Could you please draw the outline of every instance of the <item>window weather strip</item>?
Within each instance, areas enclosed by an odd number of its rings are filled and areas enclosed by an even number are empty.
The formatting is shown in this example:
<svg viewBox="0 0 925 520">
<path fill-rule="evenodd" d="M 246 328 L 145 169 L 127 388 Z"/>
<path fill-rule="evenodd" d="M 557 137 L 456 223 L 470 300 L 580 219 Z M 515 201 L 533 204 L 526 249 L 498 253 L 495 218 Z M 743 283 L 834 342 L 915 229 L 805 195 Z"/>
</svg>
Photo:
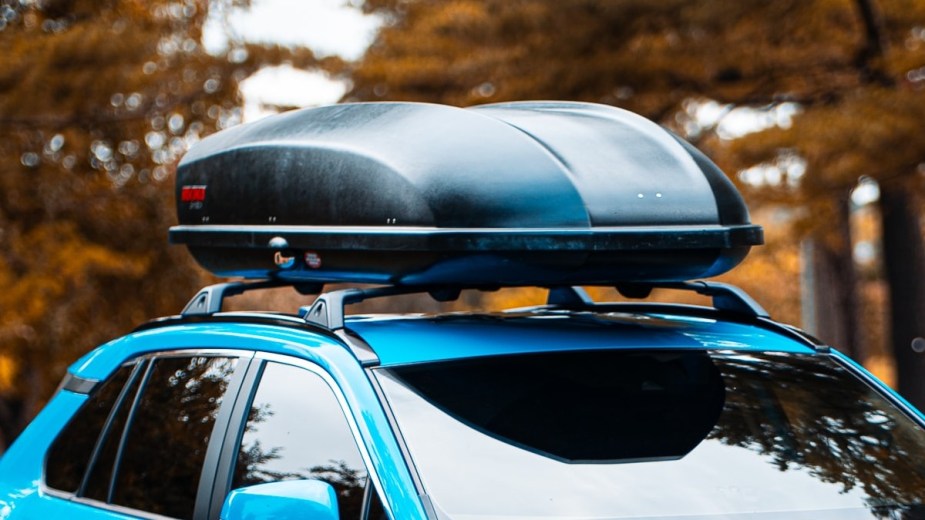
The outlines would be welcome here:
<svg viewBox="0 0 925 520">
<path fill-rule="evenodd" d="M 218 476 L 222 471 L 222 455 L 230 430 L 237 432 L 238 428 L 232 421 L 238 403 L 241 398 L 242 390 L 247 383 L 248 374 L 252 371 L 253 359 L 253 352 L 241 352 L 237 358 L 239 362 L 230 379 L 222 398 L 210 436 L 202 466 L 196 496 L 193 519 L 218 518 L 220 512 L 220 508 L 224 501 L 224 494 L 213 494 L 217 481 L 223 477 Z M 213 500 L 218 501 L 218 509 L 211 513 Z M 232 471 L 233 467 L 227 471 Z"/>
<path fill-rule="evenodd" d="M 109 413 L 95 444 L 82 479 L 80 484 L 76 492 L 76 496 L 83 496 L 89 483 L 89 478 L 98 461 L 99 456 L 103 446 L 111 433 L 110 430 L 118 412 L 126 398 L 129 391 L 134 384 L 142 368 L 147 362 L 143 360 L 135 364 L 130 375 L 121 390 Z"/>
<path fill-rule="evenodd" d="M 148 361 L 144 375 L 133 398 L 126 422 L 122 432 L 114 461 L 107 492 L 106 503 L 111 504 L 113 499 L 114 491 L 123 455 L 128 434 L 131 429 L 140 399 L 150 379 L 156 359 Z"/>
<path fill-rule="evenodd" d="M 256 394 L 258 384 L 261 378 L 266 365 L 265 361 L 255 357 L 250 359 L 236 395 L 221 443 L 221 448 L 215 470 L 208 510 L 208 518 L 219 518 L 225 497 L 230 490 L 244 429 L 246 425 L 250 409 Z"/>
</svg>

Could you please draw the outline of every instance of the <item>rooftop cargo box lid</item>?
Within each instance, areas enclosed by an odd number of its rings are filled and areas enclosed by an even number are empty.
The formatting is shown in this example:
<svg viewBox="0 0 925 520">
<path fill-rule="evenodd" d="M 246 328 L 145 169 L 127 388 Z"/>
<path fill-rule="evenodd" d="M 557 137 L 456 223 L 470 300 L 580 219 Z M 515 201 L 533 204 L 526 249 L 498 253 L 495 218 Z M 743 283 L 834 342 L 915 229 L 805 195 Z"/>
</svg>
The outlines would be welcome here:
<svg viewBox="0 0 925 520">
<path fill-rule="evenodd" d="M 462 108 L 416 103 L 356 103 L 294 111 L 219 132 L 193 147 L 180 163 L 177 176 L 178 225 L 170 229 L 170 241 L 187 245 L 200 264 L 218 275 L 331 282 L 462 285 L 605 285 L 628 281 L 679 281 L 722 274 L 740 262 L 751 246 L 762 243 L 761 228 L 750 223 L 744 201 L 723 173 L 695 148 L 642 117 L 610 106 L 567 102 L 521 102 Z"/>
</svg>

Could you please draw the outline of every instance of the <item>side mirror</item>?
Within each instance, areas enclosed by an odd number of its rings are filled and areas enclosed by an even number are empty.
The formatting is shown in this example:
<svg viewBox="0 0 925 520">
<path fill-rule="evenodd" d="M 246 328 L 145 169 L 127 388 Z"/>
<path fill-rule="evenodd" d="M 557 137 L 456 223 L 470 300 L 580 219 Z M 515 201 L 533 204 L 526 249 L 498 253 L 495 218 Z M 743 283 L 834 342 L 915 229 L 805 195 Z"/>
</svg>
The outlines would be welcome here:
<svg viewBox="0 0 925 520">
<path fill-rule="evenodd" d="M 231 491 L 224 502 L 220 516 L 221 520 L 247 520 L 261 518 L 271 519 L 280 518 L 303 518 L 315 520 L 338 520 L 339 516 L 336 493 L 332 485 L 320 480 L 289 480 L 255 485 Z"/>
</svg>

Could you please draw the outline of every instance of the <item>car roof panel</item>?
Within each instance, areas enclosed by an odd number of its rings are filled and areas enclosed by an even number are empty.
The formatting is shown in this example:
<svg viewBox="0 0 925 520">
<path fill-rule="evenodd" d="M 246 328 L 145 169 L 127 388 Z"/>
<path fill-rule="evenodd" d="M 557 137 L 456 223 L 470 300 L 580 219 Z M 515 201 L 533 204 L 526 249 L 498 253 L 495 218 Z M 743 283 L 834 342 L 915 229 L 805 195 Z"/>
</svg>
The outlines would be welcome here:
<svg viewBox="0 0 925 520">
<path fill-rule="evenodd" d="M 532 314 L 462 314 L 431 317 L 401 317 L 353 318 L 348 320 L 347 327 L 366 341 L 377 354 L 382 366 L 461 359 L 471 357 L 519 354 L 535 352 L 606 349 L 701 349 L 774 351 L 794 353 L 814 353 L 811 346 L 758 325 L 697 317 L 650 314 L 610 313 L 561 313 L 544 315 Z"/>
</svg>

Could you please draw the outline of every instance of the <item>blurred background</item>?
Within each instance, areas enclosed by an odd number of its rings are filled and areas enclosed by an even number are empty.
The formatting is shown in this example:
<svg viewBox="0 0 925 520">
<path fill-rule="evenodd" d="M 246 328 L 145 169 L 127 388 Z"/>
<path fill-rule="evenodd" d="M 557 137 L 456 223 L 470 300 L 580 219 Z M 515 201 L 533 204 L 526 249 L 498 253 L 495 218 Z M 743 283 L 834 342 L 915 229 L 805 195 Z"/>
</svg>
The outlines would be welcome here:
<svg viewBox="0 0 925 520">
<path fill-rule="evenodd" d="M 546 0 L 0 0 L 0 453 L 52 394 L 67 366 L 85 352 L 151 318 L 177 313 L 198 287 L 213 281 L 180 247 L 167 246 L 166 229 L 175 222 L 173 176 L 176 163 L 188 148 L 210 133 L 279 111 L 334 102 L 392 100 L 436 102 L 461 106 L 525 99 L 583 100 L 619 106 L 651 118 L 691 141 L 721 166 L 747 197 L 754 221 L 766 227 L 766 243 L 723 280 L 743 286 L 779 320 L 799 325 L 862 362 L 920 407 L 925 406 L 925 209 L 925 3 L 920 0 Z M 541 291 L 516 290 L 467 296 L 443 309 L 460 310 L 476 304 L 500 308 L 544 301 Z M 237 304 L 298 306 L 291 295 L 272 293 Z M 401 301 L 388 308 L 433 310 L 431 302 Z M 594 288 L 596 298 L 614 299 L 615 291 Z"/>
</svg>

